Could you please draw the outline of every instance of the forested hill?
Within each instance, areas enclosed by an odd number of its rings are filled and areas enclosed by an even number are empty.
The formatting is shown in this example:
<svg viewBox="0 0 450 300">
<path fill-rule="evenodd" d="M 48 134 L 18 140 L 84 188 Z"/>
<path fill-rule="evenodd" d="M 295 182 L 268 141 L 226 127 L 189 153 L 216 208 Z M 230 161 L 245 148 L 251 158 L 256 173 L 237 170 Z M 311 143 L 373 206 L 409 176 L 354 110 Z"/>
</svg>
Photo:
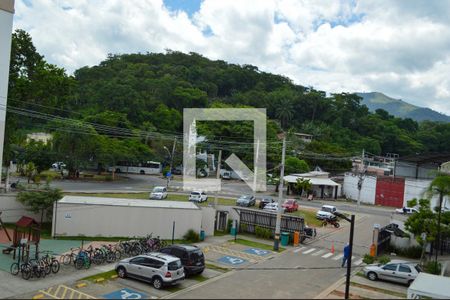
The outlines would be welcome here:
<svg viewBox="0 0 450 300">
<path fill-rule="evenodd" d="M 274 139 L 280 128 L 314 135 L 314 142 L 299 150 L 316 157 L 320 154 L 347 156 L 360 153 L 362 149 L 374 154 L 396 153 L 406 155 L 418 153 L 450 151 L 450 124 L 427 122 L 419 123 L 410 119 L 395 118 L 382 109 L 372 114 L 356 94 L 335 94 L 327 97 L 325 92 L 294 84 L 289 78 L 260 71 L 256 66 L 230 64 L 224 61 L 213 61 L 195 53 L 186 54 L 178 52 L 111 55 L 96 66 L 80 68 L 70 77 L 63 69 L 47 63 L 34 47 L 31 38 L 26 32 L 16 31 L 13 36 L 8 106 L 7 137 L 9 145 L 21 144 L 17 132 L 34 130 L 58 132 L 55 148 L 61 151 L 85 151 L 85 156 L 92 160 L 101 157 L 110 162 L 127 156 L 123 154 L 112 157 L 111 150 L 136 148 L 142 157 L 154 156 L 159 160 L 166 152 L 161 146 L 147 137 L 138 141 L 134 140 L 112 139 L 114 135 L 127 130 L 182 134 L 182 109 L 192 107 L 240 107 L 245 106 L 267 108 L 268 119 L 275 120 L 268 123 L 268 139 Z M 103 134 L 97 125 L 109 126 L 108 148 L 104 148 L 101 156 L 98 144 L 80 149 L 66 149 L 62 132 L 76 133 L 82 127 L 63 129 L 68 124 L 61 121 L 59 117 L 74 119 L 96 125 L 89 129 L 88 135 Z M 243 133 L 242 128 L 230 125 L 208 127 L 204 130 L 211 136 L 223 138 L 252 138 L 252 133 Z M 46 113 L 48 117 L 38 117 L 35 113 Z M 299 149 L 292 146 L 291 152 Z M 79 140 L 84 145 L 90 144 Z M 309 161 L 315 165 L 317 161 Z"/>
<path fill-rule="evenodd" d="M 450 116 L 437 112 L 429 108 L 419 107 L 411 104 L 399 99 L 395 99 L 387 96 L 382 93 L 374 92 L 369 93 L 356 93 L 363 98 L 362 103 L 368 106 L 369 110 L 373 112 L 377 109 L 383 109 L 387 111 L 391 114 L 397 117 L 406 118 L 410 118 L 418 122 L 426 120 L 435 121 L 446 122 L 450 122 Z"/>
</svg>

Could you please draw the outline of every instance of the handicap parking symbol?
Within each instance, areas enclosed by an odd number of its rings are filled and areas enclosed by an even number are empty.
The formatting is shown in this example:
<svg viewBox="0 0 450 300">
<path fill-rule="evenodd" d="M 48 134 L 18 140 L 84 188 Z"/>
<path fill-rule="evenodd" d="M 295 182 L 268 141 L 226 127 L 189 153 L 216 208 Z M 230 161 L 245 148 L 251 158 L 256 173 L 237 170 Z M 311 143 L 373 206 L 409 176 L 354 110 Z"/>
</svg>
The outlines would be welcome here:
<svg viewBox="0 0 450 300">
<path fill-rule="evenodd" d="M 127 288 L 124 288 L 108 294 L 103 295 L 102 297 L 106 299 L 146 299 L 148 298 L 146 294 L 145 293 L 141 293 Z"/>
<path fill-rule="evenodd" d="M 271 253 L 271 251 L 265 250 L 254 248 L 250 248 L 243 251 L 250 254 L 252 254 L 260 256 L 265 256 Z"/>
<path fill-rule="evenodd" d="M 225 256 L 218 259 L 219 262 L 232 265 L 239 265 L 244 263 L 248 261 L 247 260 L 240 258 L 232 256 Z"/>
</svg>

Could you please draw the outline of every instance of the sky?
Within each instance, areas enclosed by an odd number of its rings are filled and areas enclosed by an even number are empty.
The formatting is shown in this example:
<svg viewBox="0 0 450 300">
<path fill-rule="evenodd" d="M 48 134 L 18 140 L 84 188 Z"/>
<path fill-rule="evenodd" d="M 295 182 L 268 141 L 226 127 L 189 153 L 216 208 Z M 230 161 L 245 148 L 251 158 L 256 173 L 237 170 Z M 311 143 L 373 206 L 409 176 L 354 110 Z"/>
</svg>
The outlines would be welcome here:
<svg viewBox="0 0 450 300">
<path fill-rule="evenodd" d="M 70 73 L 81 67 L 96 65 L 106 58 L 108 53 L 164 52 L 168 49 L 185 52 L 197 52 L 208 58 L 224 60 L 231 63 L 256 65 L 260 70 L 290 77 L 295 83 L 332 93 L 337 92 L 368 92 L 375 91 L 450 115 L 450 1 L 444 0 L 425 1 L 413 0 L 350 0 L 346 1 L 332 0 L 226 0 L 56 0 L 16 0 L 14 22 L 14 28 L 22 28 L 30 33 L 37 49 L 48 61 L 64 68 Z"/>
</svg>

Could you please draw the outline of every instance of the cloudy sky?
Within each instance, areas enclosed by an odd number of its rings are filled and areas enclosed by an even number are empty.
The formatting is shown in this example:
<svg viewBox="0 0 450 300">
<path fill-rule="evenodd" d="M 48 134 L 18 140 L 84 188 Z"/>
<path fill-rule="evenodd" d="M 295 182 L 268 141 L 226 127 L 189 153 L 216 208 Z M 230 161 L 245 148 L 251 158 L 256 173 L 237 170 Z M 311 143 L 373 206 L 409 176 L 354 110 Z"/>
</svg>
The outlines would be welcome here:
<svg viewBox="0 0 450 300">
<path fill-rule="evenodd" d="M 38 50 L 49 62 L 62 66 L 71 72 L 82 66 L 99 64 L 108 53 L 163 52 L 167 49 L 189 52 L 197 52 L 211 59 L 220 59 L 237 64 L 252 64 L 265 71 L 288 76 L 296 83 L 330 92 L 380 91 L 394 98 L 401 98 L 413 104 L 431 108 L 450 115 L 450 1 L 444 0 L 425 1 L 379 0 L 328 1 L 314 0 L 239 0 L 190 0 L 16 0 L 15 27 L 24 29 L 30 33 Z"/>
</svg>

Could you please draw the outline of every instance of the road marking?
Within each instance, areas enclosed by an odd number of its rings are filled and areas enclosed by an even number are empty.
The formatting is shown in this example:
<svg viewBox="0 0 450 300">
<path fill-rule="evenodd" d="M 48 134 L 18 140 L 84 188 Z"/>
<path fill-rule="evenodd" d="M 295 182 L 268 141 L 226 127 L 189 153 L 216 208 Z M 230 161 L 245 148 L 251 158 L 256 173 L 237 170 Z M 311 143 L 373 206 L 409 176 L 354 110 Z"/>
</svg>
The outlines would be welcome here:
<svg viewBox="0 0 450 300">
<path fill-rule="evenodd" d="M 312 256 L 317 256 L 322 254 L 327 251 L 325 250 L 320 250 L 312 254 Z"/>
<path fill-rule="evenodd" d="M 304 254 L 308 254 L 315 251 L 316 249 L 317 248 L 312 248 L 304 252 L 302 253 Z"/>
<path fill-rule="evenodd" d="M 353 263 L 355 266 L 359 266 L 363 261 L 362 257 L 361 259 L 358 260 Z"/>
<path fill-rule="evenodd" d="M 68 292 L 70 292 L 70 297 L 67 298 L 76 299 L 94 299 L 96 298 L 92 296 L 69 287 L 64 285 L 58 285 L 54 291 L 55 287 L 51 287 L 46 290 L 39 290 L 39 292 L 51 298 L 56 299 L 65 299 Z M 62 295 L 58 295 L 58 294 L 62 291 Z"/>
<path fill-rule="evenodd" d="M 296 249 L 292 252 L 297 253 L 301 251 L 307 247 L 300 247 Z"/>
<path fill-rule="evenodd" d="M 333 258 L 333 260 L 337 260 L 341 259 L 344 255 L 345 254 L 341 254 L 337 255 L 337 256 Z"/>
<path fill-rule="evenodd" d="M 326 254 L 321 257 L 323 258 L 327 258 L 333 255 L 333 253 L 329 252 L 330 253 L 326 253 Z"/>
</svg>

